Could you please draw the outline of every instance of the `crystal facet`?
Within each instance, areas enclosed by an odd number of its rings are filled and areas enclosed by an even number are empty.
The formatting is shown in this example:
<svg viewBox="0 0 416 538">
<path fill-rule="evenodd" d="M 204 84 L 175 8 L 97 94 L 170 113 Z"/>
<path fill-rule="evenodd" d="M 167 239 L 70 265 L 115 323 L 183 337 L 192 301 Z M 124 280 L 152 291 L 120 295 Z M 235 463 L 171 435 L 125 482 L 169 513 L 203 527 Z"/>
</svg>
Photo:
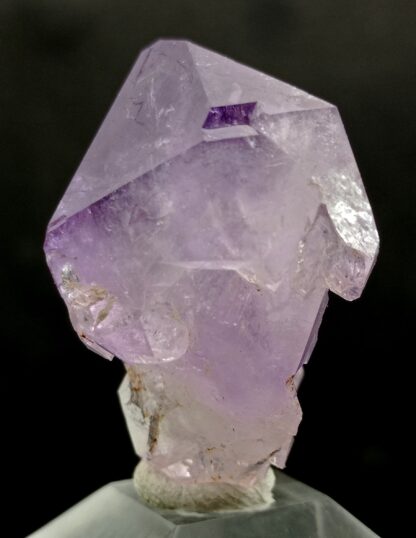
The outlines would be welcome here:
<svg viewBox="0 0 416 538">
<path fill-rule="evenodd" d="M 248 125 L 250 122 L 250 117 L 254 110 L 256 103 L 247 103 L 243 104 L 212 107 L 202 127 L 206 129 L 218 128 L 230 125 Z"/>
<path fill-rule="evenodd" d="M 185 41 L 158 41 L 141 53 L 63 197 L 49 225 L 45 243 L 48 264 L 70 314 L 75 329 L 88 346 L 108 359 L 115 355 L 128 365 L 128 376 L 120 392 L 136 451 L 169 477 L 186 482 L 222 481 L 249 484 L 264 476 L 270 462 L 283 468 L 301 417 L 296 391 L 303 368 L 313 349 L 326 303 L 328 289 L 351 301 L 361 295 L 378 251 L 378 236 L 371 210 L 348 140 L 336 107 L 278 80 Z"/>
</svg>

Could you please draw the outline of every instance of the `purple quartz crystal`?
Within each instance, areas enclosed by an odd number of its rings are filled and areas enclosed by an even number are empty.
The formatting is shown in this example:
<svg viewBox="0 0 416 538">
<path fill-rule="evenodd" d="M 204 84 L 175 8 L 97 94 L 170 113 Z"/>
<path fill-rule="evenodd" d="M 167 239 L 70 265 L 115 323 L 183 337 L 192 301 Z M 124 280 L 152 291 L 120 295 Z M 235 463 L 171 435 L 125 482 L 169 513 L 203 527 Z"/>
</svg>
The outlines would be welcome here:
<svg viewBox="0 0 416 538">
<path fill-rule="evenodd" d="M 129 378 L 120 391 L 136 451 L 167 475 L 179 480 L 199 482 L 218 481 L 248 483 L 263 475 L 269 463 L 283 467 L 302 415 L 295 392 L 304 365 L 312 352 L 326 303 L 328 289 L 351 301 L 361 294 L 378 251 L 378 237 L 373 216 L 348 140 L 336 107 L 278 80 L 186 41 L 159 41 L 142 52 L 74 176 L 49 225 L 45 245 L 48 265 L 69 311 L 73 326 L 87 345 L 108 359 L 115 355 L 128 365 Z"/>
</svg>

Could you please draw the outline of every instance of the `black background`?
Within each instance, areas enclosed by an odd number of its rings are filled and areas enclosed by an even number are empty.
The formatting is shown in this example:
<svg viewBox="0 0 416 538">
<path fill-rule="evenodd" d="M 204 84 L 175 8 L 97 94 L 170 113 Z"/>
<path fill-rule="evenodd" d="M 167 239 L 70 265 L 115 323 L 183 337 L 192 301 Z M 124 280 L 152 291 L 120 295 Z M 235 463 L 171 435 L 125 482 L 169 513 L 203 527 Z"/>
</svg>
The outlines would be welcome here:
<svg viewBox="0 0 416 538">
<path fill-rule="evenodd" d="M 381 536 L 404 536 L 397 527 L 404 520 L 402 483 L 413 463 L 405 457 L 407 431 L 412 427 L 404 418 L 411 401 L 415 292 L 415 204 L 416 34 L 416 2 L 403 0 L 175 0 L 163 2 L 158 0 L 0 0 L 1 119 L 1 271 L 0 292 L 2 339 L 2 446 L 11 452 L 2 458 L 2 491 L 9 500 L 10 527 L 4 536 L 24 536 L 105 483 L 130 476 L 136 462 L 115 394 L 124 371 L 119 361 L 108 362 L 83 348 L 70 326 L 65 308 L 54 288 L 43 258 L 42 243 L 46 224 L 95 131 L 140 49 L 158 37 L 183 36 L 294 84 L 339 106 L 372 203 L 381 238 L 381 255 L 362 299 L 350 304 L 332 295 L 300 395 L 305 416 L 287 466 L 287 473 L 330 495 Z M 7 528 L 8 515 L 1 517 Z"/>
</svg>

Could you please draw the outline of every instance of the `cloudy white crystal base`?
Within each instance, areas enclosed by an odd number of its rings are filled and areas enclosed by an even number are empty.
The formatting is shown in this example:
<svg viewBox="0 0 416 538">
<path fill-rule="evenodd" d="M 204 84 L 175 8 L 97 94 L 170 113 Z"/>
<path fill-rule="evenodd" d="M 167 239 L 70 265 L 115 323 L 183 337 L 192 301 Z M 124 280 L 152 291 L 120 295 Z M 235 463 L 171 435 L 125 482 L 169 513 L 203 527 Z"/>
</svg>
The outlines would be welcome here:
<svg viewBox="0 0 416 538">
<path fill-rule="evenodd" d="M 272 492 L 275 484 L 275 475 L 270 467 L 263 479 L 249 487 L 222 482 L 216 482 L 189 484 L 184 484 L 169 478 L 163 473 L 159 472 L 149 461 L 142 459 L 135 469 L 133 481 L 136 490 L 140 498 L 148 504 L 159 509 L 172 509 L 190 512 L 208 512 L 247 509 L 265 509 L 273 503 L 273 496 Z"/>
</svg>

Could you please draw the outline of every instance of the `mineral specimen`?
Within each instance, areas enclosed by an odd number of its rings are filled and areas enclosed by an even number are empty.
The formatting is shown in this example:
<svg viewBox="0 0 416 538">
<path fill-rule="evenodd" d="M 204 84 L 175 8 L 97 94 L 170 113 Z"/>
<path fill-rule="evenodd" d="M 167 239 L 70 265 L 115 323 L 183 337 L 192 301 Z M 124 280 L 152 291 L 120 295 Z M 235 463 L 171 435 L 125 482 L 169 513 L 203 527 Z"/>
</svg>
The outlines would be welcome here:
<svg viewBox="0 0 416 538">
<path fill-rule="evenodd" d="M 74 176 L 49 225 L 45 243 L 47 261 L 77 331 L 84 343 L 108 359 L 116 356 L 126 363 L 129 376 L 120 392 L 137 453 L 166 476 L 185 483 L 220 482 L 251 485 L 263 477 L 270 463 L 283 468 L 302 415 L 295 393 L 302 369 L 312 352 L 326 303 L 328 289 L 349 300 L 360 297 L 378 251 L 378 237 L 371 209 L 337 107 L 278 80 L 185 41 L 158 41 L 142 52 Z"/>
</svg>

